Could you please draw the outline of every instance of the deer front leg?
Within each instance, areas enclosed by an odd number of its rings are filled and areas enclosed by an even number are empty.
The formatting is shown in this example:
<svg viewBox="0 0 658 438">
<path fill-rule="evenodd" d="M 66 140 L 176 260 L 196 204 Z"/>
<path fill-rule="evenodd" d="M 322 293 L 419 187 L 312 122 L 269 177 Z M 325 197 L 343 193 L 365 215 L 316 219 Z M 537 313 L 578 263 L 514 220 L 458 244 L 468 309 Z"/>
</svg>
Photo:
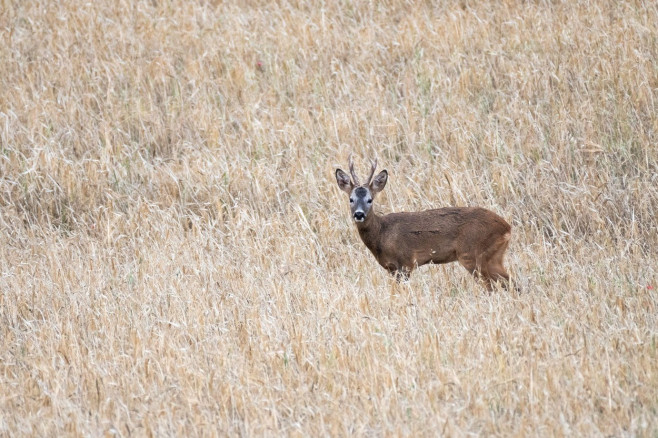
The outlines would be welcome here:
<svg viewBox="0 0 658 438">
<path fill-rule="evenodd" d="M 402 282 L 407 282 L 409 279 L 410 275 L 410 271 L 404 268 L 403 268 L 396 271 L 395 274 L 396 281 L 399 283 Z"/>
<path fill-rule="evenodd" d="M 396 280 L 397 284 L 403 281 L 408 281 L 410 276 L 411 271 L 405 267 L 396 265 L 391 263 L 386 265 L 385 268 Z"/>
</svg>

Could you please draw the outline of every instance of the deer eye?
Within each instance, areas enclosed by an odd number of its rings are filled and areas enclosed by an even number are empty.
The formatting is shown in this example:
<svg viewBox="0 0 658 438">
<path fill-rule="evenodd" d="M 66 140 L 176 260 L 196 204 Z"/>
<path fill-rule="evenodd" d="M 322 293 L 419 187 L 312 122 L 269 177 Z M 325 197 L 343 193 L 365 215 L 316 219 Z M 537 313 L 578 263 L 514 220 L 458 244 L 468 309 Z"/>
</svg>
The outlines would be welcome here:
<svg viewBox="0 0 658 438">
<path fill-rule="evenodd" d="M 350 202 L 351 204 L 354 203 L 354 199 L 352 198 L 350 198 Z"/>
<path fill-rule="evenodd" d="M 367 202 L 368 204 L 372 204 L 373 200 L 371 199 L 370 198 Z"/>
</svg>

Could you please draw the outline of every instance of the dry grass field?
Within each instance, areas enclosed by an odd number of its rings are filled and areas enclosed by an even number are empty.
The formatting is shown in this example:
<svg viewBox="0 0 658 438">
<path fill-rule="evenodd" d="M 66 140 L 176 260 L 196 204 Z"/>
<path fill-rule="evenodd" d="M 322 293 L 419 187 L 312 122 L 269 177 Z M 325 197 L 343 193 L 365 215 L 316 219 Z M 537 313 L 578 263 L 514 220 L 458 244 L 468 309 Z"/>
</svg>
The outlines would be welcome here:
<svg viewBox="0 0 658 438">
<path fill-rule="evenodd" d="M 658 436 L 658 102 L 658 5 L 654 2 L 580 1 L 286 2 L 0 0 L 0 436 L 619 436 Z M 485 291 L 457 264 L 421 267 L 407 283 L 397 285 L 364 247 L 350 218 L 347 197 L 337 188 L 333 170 L 345 167 L 351 150 L 362 177 L 374 155 L 391 176 L 375 207 L 382 213 L 474 204 L 494 210 L 513 224 L 513 236 L 506 263 L 523 292 Z"/>
</svg>

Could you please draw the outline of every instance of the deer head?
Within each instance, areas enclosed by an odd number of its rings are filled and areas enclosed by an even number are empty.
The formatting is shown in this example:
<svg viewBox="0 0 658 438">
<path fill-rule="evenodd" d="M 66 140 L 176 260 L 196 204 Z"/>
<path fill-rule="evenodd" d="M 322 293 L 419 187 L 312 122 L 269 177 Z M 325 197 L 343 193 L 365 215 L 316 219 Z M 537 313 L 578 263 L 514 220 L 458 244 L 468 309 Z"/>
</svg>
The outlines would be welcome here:
<svg viewBox="0 0 658 438">
<path fill-rule="evenodd" d="M 361 185 L 355 172 L 351 153 L 349 159 L 349 169 L 352 176 L 351 180 L 345 172 L 340 169 L 336 169 L 336 178 L 339 188 L 349 194 L 351 213 L 355 222 L 363 222 L 367 220 L 371 211 L 374 198 L 386 185 L 388 174 L 386 170 L 381 171 L 378 175 L 373 178 L 377 164 L 377 159 L 371 161 L 372 166 L 370 174 L 365 184 Z"/>
</svg>

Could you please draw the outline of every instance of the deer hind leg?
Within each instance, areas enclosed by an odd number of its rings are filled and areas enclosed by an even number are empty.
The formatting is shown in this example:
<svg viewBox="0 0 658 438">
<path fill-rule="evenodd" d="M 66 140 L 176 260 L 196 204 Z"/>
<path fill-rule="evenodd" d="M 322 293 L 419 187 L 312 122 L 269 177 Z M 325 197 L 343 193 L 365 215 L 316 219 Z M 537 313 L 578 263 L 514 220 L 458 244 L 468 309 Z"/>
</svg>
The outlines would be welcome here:
<svg viewBox="0 0 658 438">
<path fill-rule="evenodd" d="M 490 291 L 492 290 L 492 286 L 490 277 L 486 273 L 482 271 L 482 266 L 478 258 L 467 255 L 463 255 L 458 257 L 458 262 L 467 270 L 478 280 L 483 282 L 486 288 Z"/>
<path fill-rule="evenodd" d="M 510 282 L 509 279 L 510 277 L 503 264 L 503 258 L 508 246 L 510 238 L 510 233 L 506 233 L 494 242 L 494 244 L 481 255 L 481 269 L 483 276 L 486 276 L 491 286 L 493 282 L 500 282 L 504 288 L 509 289 Z"/>
<path fill-rule="evenodd" d="M 497 239 L 483 252 L 477 255 L 465 254 L 458 257 L 458 261 L 473 275 L 479 280 L 481 280 L 489 291 L 493 290 L 493 284 L 499 282 L 506 288 L 508 288 L 509 282 L 509 275 L 503 265 L 503 258 L 509 243 L 510 237 L 510 233 L 506 233 Z"/>
</svg>

